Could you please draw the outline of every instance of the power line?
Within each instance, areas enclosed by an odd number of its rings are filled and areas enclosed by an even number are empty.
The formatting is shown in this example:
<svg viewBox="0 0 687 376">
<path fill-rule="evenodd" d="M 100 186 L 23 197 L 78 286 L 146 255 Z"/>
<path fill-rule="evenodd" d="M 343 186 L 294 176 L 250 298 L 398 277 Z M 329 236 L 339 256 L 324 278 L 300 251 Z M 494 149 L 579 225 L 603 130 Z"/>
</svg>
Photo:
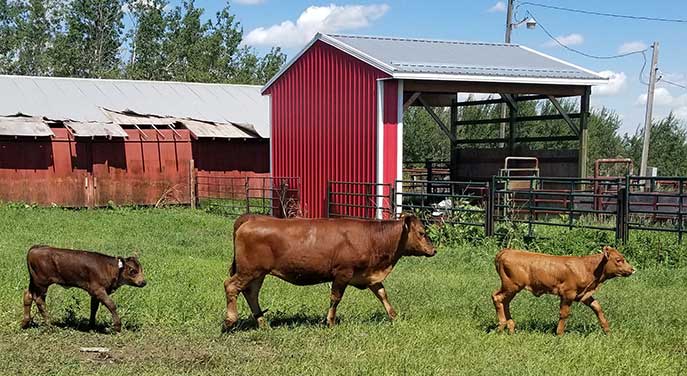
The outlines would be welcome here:
<svg viewBox="0 0 687 376">
<path fill-rule="evenodd" d="M 642 50 L 633 51 L 616 55 L 610 55 L 606 56 L 594 55 L 575 49 L 565 44 L 560 41 L 550 33 L 542 23 L 532 15 L 529 11 L 528 13 L 537 23 L 546 34 L 554 41 L 559 45 L 564 48 L 570 51 L 581 55 L 587 57 L 597 59 L 613 59 L 620 58 L 635 54 L 642 54 L 649 49 L 648 47 Z"/>
<path fill-rule="evenodd" d="M 659 82 L 663 82 L 683 89 L 687 89 L 687 86 L 685 85 L 679 84 L 665 79 L 661 77 L 660 79 L 659 77 Z"/>
<path fill-rule="evenodd" d="M 680 23 L 687 23 L 687 19 L 675 19 L 658 17 L 642 16 L 609 13 L 569 8 L 550 5 L 531 2 L 522 2 L 521 5 L 527 5 L 564 11 L 573 12 L 592 15 L 620 18 L 649 21 L 667 22 Z"/>
</svg>

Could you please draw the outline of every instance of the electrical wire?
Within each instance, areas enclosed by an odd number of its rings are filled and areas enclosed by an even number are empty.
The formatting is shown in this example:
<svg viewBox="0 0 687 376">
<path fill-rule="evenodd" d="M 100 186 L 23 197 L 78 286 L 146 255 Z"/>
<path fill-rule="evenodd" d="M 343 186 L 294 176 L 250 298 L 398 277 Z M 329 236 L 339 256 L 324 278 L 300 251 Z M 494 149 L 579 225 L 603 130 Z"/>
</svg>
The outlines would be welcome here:
<svg viewBox="0 0 687 376">
<path fill-rule="evenodd" d="M 553 34 L 549 32 L 547 28 L 537 19 L 534 16 L 531 12 L 528 12 L 529 16 L 536 21 L 538 26 L 555 42 L 562 47 L 570 51 L 581 55 L 587 57 L 597 59 L 604 59 L 602 60 L 620 58 L 628 56 L 635 54 L 642 54 L 650 48 L 648 47 L 642 50 L 633 51 L 621 54 L 604 56 L 596 55 L 589 54 L 579 50 L 573 48 L 563 43 L 556 38 Z"/>
<path fill-rule="evenodd" d="M 544 4 L 526 1 L 519 4 L 523 5 L 527 5 L 564 11 L 573 12 L 591 15 L 619 18 L 648 21 L 668 22 L 677 23 L 687 23 L 687 19 L 678 19 L 658 17 L 642 16 L 609 13 L 594 11 L 590 11 L 586 10 L 569 8 Z"/>
<path fill-rule="evenodd" d="M 663 82 L 683 89 L 687 89 L 687 86 L 685 85 L 680 84 L 667 80 L 662 77 L 660 78 L 659 78 L 658 82 Z"/>
</svg>

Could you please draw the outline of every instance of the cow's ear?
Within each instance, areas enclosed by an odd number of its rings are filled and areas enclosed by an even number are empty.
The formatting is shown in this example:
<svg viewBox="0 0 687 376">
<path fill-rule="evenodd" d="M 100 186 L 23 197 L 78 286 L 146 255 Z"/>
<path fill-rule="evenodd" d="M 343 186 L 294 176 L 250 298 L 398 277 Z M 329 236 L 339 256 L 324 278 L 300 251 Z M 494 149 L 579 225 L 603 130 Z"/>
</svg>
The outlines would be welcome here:
<svg viewBox="0 0 687 376">
<path fill-rule="evenodd" d="M 414 215 L 410 214 L 405 214 L 401 217 L 404 222 L 404 226 L 405 230 L 409 230 L 411 226 L 412 222 L 414 218 Z"/>
<path fill-rule="evenodd" d="M 610 255 L 609 256 L 610 247 L 608 246 L 604 246 L 602 250 L 603 255 L 605 259 L 609 259 Z"/>
</svg>

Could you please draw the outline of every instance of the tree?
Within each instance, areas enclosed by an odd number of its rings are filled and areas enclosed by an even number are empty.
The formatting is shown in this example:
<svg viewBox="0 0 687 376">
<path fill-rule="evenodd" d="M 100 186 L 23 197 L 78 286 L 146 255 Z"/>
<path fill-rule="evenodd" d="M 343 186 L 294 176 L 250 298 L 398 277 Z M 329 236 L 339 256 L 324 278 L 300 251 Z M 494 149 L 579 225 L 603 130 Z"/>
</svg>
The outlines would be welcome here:
<svg viewBox="0 0 687 376">
<path fill-rule="evenodd" d="M 121 38 L 123 29 L 123 0 L 72 0 L 67 6 L 65 18 L 66 31 L 55 39 L 54 73 L 59 76 L 100 78 L 107 77 L 115 77 L 119 75 Z"/>
<path fill-rule="evenodd" d="M 125 77 L 132 79 L 142 79 L 147 80 L 164 79 L 166 63 L 163 48 L 166 26 L 164 8 L 168 3 L 164 0 L 151 0 L 147 1 L 133 0 L 128 0 L 127 5 L 128 13 L 132 21 L 132 27 L 129 31 L 127 37 L 129 41 L 129 59 L 125 69 Z"/>
<path fill-rule="evenodd" d="M 0 0 L 0 74 L 9 74 L 13 73 L 13 64 L 16 59 L 17 33 L 17 26 L 16 22 L 21 12 L 21 9 L 16 1 Z"/>
<path fill-rule="evenodd" d="M 682 123 L 671 112 L 668 116 L 658 121 L 652 122 L 652 128 L 650 138 L 650 145 L 647 165 L 658 168 L 658 174 L 664 176 L 682 176 L 687 175 L 687 137 L 687 131 Z M 627 152 L 632 158 L 636 162 L 641 160 L 641 154 L 643 143 L 643 130 L 639 130 L 636 134 L 631 137 L 626 137 L 626 146 Z"/>
</svg>

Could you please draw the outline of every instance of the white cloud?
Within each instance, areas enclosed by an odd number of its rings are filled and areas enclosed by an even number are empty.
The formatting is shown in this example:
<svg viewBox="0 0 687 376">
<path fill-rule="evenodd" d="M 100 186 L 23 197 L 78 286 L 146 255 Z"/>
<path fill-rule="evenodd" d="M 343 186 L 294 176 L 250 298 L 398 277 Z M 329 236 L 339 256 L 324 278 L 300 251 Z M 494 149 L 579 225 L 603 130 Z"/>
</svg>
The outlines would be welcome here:
<svg viewBox="0 0 687 376">
<path fill-rule="evenodd" d="M 234 0 L 235 3 L 246 5 L 257 5 L 265 2 L 265 0 Z"/>
<path fill-rule="evenodd" d="M 618 54 L 623 54 L 631 52 L 640 51 L 645 49 L 648 47 L 644 42 L 640 41 L 630 41 L 632 42 L 627 42 L 622 44 L 618 49 Z"/>
<path fill-rule="evenodd" d="M 581 34 L 575 33 L 570 34 L 556 37 L 556 40 L 562 44 L 569 46 L 579 45 L 584 42 L 584 38 Z M 555 47 L 560 45 L 552 40 L 544 44 L 545 47 Z"/>
<path fill-rule="evenodd" d="M 654 107 L 663 107 L 673 111 L 676 116 L 687 121 L 687 94 L 682 94 L 674 97 L 667 88 L 661 87 L 655 88 L 654 97 Z M 646 105 L 647 94 L 642 94 L 637 98 L 636 105 Z"/>
<path fill-rule="evenodd" d="M 246 44 L 255 46 L 260 45 L 278 45 L 282 47 L 298 47 L 306 43 L 318 32 L 330 33 L 364 28 L 387 13 L 390 8 L 388 4 L 358 5 L 349 5 L 339 6 L 331 4 L 327 6 L 310 6 L 303 12 L 295 22 L 288 20 L 276 25 L 256 28 L 247 34 L 244 41 Z"/>
<path fill-rule="evenodd" d="M 161 4 L 157 3 L 153 0 L 136 0 L 131 3 L 134 7 L 134 8 L 139 6 L 144 7 L 148 7 L 161 6 Z M 129 4 L 130 3 L 124 3 L 121 8 L 123 13 L 127 13 L 131 11 Z M 164 7 L 166 8 L 170 5 L 168 3 L 168 5 Z"/>
<path fill-rule="evenodd" d="M 492 13 L 495 12 L 505 12 L 506 10 L 506 6 L 504 2 L 502 1 L 497 1 L 493 6 L 488 9 L 488 12 Z"/>
<path fill-rule="evenodd" d="M 625 88 L 627 79 L 625 72 L 616 72 L 608 70 L 599 72 L 600 75 L 604 77 L 609 79 L 606 85 L 593 86 L 592 90 L 593 94 L 603 96 L 608 96 L 615 95 L 621 92 L 621 90 Z"/>
</svg>

